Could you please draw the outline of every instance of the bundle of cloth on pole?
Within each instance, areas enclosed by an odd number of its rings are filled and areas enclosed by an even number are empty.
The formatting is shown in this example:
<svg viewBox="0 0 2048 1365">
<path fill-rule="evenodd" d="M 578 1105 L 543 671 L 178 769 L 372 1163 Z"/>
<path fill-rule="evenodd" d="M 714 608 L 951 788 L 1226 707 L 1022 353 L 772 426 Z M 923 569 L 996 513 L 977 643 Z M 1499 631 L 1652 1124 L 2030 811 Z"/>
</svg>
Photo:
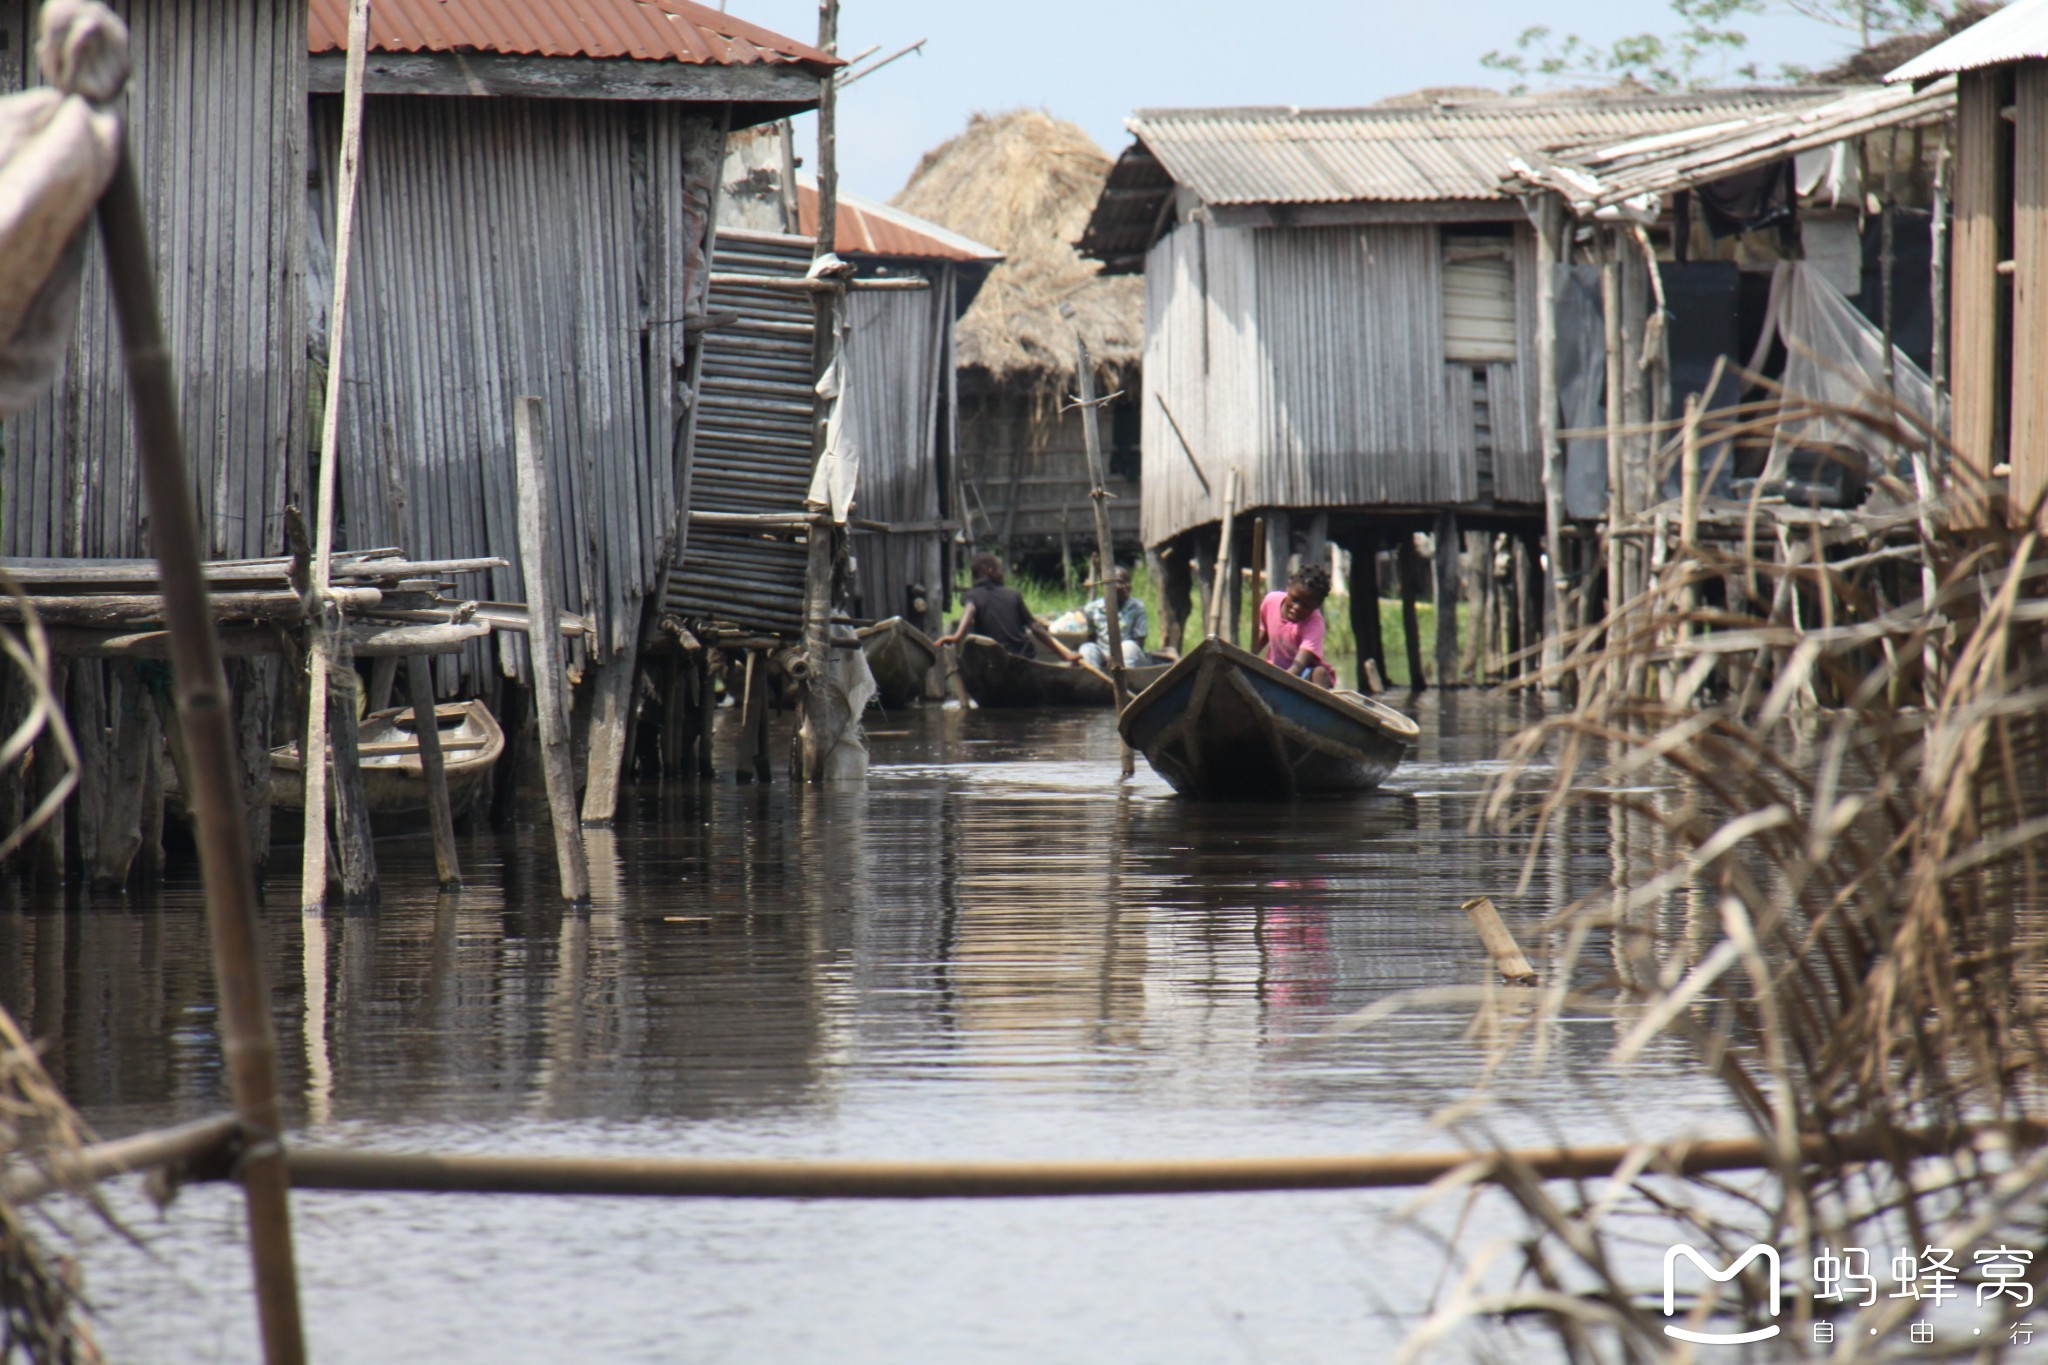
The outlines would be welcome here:
<svg viewBox="0 0 2048 1365">
<path fill-rule="evenodd" d="M 130 70 L 127 30 L 120 20 L 97 0 L 51 0 L 42 10 L 37 54 L 46 85 L 0 99 L 0 416 L 28 408 L 58 377 L 76 325 L 91 219 L 121 157 L 121 119 L 113 104 L 125 86 Z"/>
</svg>

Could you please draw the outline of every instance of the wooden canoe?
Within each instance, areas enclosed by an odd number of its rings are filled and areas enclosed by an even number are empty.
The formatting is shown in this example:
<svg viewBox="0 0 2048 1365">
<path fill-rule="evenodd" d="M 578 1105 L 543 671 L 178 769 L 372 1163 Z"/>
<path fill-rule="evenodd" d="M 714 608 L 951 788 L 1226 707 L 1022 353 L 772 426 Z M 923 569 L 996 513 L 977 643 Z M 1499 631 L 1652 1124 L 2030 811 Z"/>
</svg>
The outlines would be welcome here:
<svg viewBox="0 0 2048 1365">
<path fill-rule="evenodd" d="M 1199 800 L 1286 800 L 1370 791 L 1394 770 L 1420 733 L 1414 721 L 1388 706 L 1357 693 L 1330 691 L 1303 680 L 1237 647 L 1210 636 L 1127 706 L 1118 721 L 1122 735 L 1180 795 Z"/>
<path fill-rule="evenodd" d="M 374 712 L 359 722 L 358 739 L 367 800 L 372 816 L 425 815 L 429 801 L 410 706 Z M 473 700 L 438 705 L 436 711 L 452 811 L 459 816 L 473 805 L 504 748 L 504 734 L 485 703 Z M 272 749 L 272 802 L 277 810 L 296 812 L 303 810 L 303 774 L 297 743 Z"/>
<path fill-rule="evenodd" d="M 928 635 L 898 615 L 856 631 L 876 685 L 875 702 L 887 710 L 909 706 L 924 697 L 927 676 L 938 659 L 938 649 Z"/>
<path fill-rule="evenodd" d="M 958 646 L 959 671 L 969 694 L 980 707 L 1001 709 L 1043 707 L 1106 707 L 1114 705 L 1113 687 L 1108 674 L 1076 665 L 1013 655 L 989 638 L 970 634 Z M 1134 697 L 1169 670 L 1165 662 L 1126 670 L 1127 686 Z"/>
</svg>

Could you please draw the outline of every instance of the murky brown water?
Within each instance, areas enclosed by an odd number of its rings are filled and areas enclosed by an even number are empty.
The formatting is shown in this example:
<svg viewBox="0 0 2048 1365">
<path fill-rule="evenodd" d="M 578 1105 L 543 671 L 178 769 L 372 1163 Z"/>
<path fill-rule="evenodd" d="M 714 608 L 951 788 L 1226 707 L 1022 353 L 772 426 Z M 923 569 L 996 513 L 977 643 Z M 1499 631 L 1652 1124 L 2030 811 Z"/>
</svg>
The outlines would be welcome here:
<svg viewBox="0 0 2048 1365">
<path fill-rule="evenodd" d="M 1609 834 L 1591 820 L 1517 897 L 1520 845 L 1468 831 L 1473 801 L 1522 710 L 1495 698 L 1422 700 L 1423 746 L 1379 795 L 1306 807 L 1200 807 L 1176 801 L 1148 771 L 1119 786 L 1108 715 L 914 712 L 873 722 L 876 769 L 865 787 L 819 792 L 693 783 L 635 789 L 615 833 L 592 833 L 593 909 L 561 910 L 543 823 L 466 838 L 464 892 L 437 897 L 424 841 L 382 844 L 385 904 L 376 915 L 270 914 L 268 945 L 293 1117 L 307 1143 L 504 1152 L 777 1157 L 1094 1158 L 1392 1151 L 1458 1145 L 1428 1117 L 1479 1075 L 1467 1006 L 1421 1008 L 1335 1038 L 1326 1026 L 1399 990 L 1485 981 L 1489 971 L 1459 904 L 1486 891 L 1541 955 L 1540 917 L 1608 879 Z M 1455 1206 L 1397 1225 L 1401 1194 L 1266 1195 L 984 1203 L 806 1204 L 307 1195 L 294 1201 L 314 1357 L 324 1362 L 1348 1361 L 1383 1359 L 1436 1293 Z M 189 868 L 149 904 L 0 905 L 0 996 L 40 1036 L 77 1103 L 110 1136 L 220 1110 L 225 1104 L 203 930 Z M 112 1355 L 135 1363 L 256 1359 L 237 1194 L 189 1190 L 162 1219 L 125 1195 L 148 1250 L 90 1238 L 89 1271 Z M 1668 1056 L 1625 1075 L 1603 1069 L 1614 1020 L 1568 1023 L 1545 1072 L 1510 1079 L 1490 1122 L 1507 1140 L 1602 1140 L 1733 1129 L 1714 1086 Z M 1520 1227 L 1503 1207 L 1481 1203 L 1463 1234 L 1467 1247 Z"/>
</svg>

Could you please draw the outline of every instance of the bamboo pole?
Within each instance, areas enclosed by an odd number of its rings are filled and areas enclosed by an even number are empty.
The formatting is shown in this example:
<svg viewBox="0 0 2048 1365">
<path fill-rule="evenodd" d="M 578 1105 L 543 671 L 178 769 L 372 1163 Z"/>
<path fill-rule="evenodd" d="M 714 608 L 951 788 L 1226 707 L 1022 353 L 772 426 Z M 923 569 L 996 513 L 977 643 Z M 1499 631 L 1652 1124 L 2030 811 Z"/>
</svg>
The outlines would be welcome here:
<svg viewBox="0 0 2048 1365">
<path fill-rule="evenodd" d="M 1093 368 L 1086 341 L 1077 326 L 1076 331 L 1078 397 L 1092 488 L 1090 493 L 1097 545 L 1098 575 L 1104 599 L 1109 667 L 1115 711 L 1119 716 L 1130 699 L 1123 654 L 1120 616 L 1122 603 L 1117 594 L 1115 563 L 1108 508 L 1107 471 L 1100 440 Z M 1134 750 L 1120 738 L 1121 775 L 1127 779 L 1134 774 Z"/>
<path fill-rule="evenodd" d="M 1783 1154 L 1776 1138 L 1739 1137 L 1562 1147 L 1324 1156 L 1081 1161 L 795 1161 L 494 1156 L 295 1150 L 290 1159 L 293 1182 L 300 1189 L 331 1191 L 706 1198 L 835 1199 L 987 1199 L 1417 1187 L 1468 1170 L 1477 1181 L 1496 1182 L 1509 1173 L 1547 1179 L 1589 1179 L 1610 1175 L 1648 1154 L 1646 1173 L 1678 1176 L 1782 1166 Z M 1982 1143 L 2032 1148 L 2048 1140 L 2048 1126 L 2023 1122 L 1920 1130 L 1865 1131 L 1836 1138 L 1806 1133 L 1798 1139 L 1800 1161 L 1823 1166 L 1946 1154 Z"/>
<path fill-rule="evenodd" d="M 124 154 L 99 208 L 109 287 L 119 322 L 153 542 L 160 568 L 173 653 L 178 716 L 188 753 L 189 792 L 195 815 L 220 1011 L 220 1030 L 231 1092 L 248 1144 L 239 1171 L 245 1192 L 259 1321 L 268 1365 L 300 1365 L 305 1357 L 292 1239 L 278 1087 L 277 1050 L 256 924 L 258 900 L 245 834 L 230 706 L 203 575 L 198 516 L 182 441 L 171 358 L 159 319 L 144 208 L 133 162 Z"/>
<path fill-rule="evenodd" d="M 7 1171 L 0 1179 L 0 1200 L 15 1206 L 31 1203 L 61 1189 L 71 1189 L 124 1175 L 197 1162 L 210 1157 L 223 1156 L 240 1131 L 240 1118 L 230 1113 L 89 1146 L 77 1152 L 54 1154 L 38 1167 Z"/>
<path fill-rule="evenodd" d="M 549 533 L 549 494 L 542 444 L 542 405 L 537 396 L 515 398 L 515 455 L 520 549 L 526 596 L 533 624 L 528 637 L 543 771 L 563 899 L 579 905 L 589 900 L 589 876 L 578 816 L 570 745 L 565 668 L 561 657 L 560 596 Z"/>
<path fill-rule="evenodd" d="M 370 0 L 351 0 L 339 168 L 337 178 L 334 284 L 328 333 L 328 363 L 316 513 L 316 541 L 307 596 L 310 638 L 306 728 L 301 747 L 304 783 L 301 900 L 307 910 L 325 906 L 328 880 L 327 847 L 330 676 L 335 664 L 331 642 L 340 629 L 339 611 L 330 595 L 347 291 L 351 262 L 354 206 L 358 179 Z"/>
<path fill-rule="evenodd" d="M 1482 896 L 1466 901 L 1461 907 L 1471 921 L 1489 955 L 1496 970 L 1506 981 L 1516 984 L 1535 984 L 1538 975 L 1526 958 L 1489 897 Z"/>
</svg>

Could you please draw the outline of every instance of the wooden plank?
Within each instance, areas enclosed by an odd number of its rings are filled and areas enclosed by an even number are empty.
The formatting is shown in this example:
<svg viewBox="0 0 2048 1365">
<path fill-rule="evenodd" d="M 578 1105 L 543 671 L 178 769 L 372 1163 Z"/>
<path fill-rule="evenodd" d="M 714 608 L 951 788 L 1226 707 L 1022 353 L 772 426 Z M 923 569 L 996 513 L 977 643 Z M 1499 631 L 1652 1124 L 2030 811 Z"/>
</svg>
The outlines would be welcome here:
<svg viewBox="0 0 2048 1365">
<path fill-rule="evenodd" d="M 1951 390 L 1953 398 L 1952 440 L 1971 482 L 1982 484 L 1999 455 L 2000 409 L 2006 393 L 2005 359 L 1998 346 L 2006 292 L 1996 269 L 2002 257 L 2001 226 L 2009 195 L 2003 143 L 2001 72 L 1995 69 L 1961 73 L 1958 92 L 1954 210 Z M 1953 511 L 1957 526 L 1981 524 L 1985 511 L 1980 501 L 1958 499 Z"/>
<path fill-rule="evenodd" d="M 627 756 L 627 739 L 638 661 L 638 633 L 637 629 L 623 648 L 597 670 L 587 753 L 587 768 L 582 820 L 585 824 L 609 825 L 614 819 Z M 625 613 L 638 621 L 638 611 Z"/>
<path fill-rule="evenodd" d="M 2029 61 L 2015 65 L 2014 237 L 2013 332 L 2009 507 L 2015 525 L 2026 523 L 2030 512 L 2040 524 L 2039 504 L 2048 493 L 2048 63 Z"/>
<path fill-rule="evenodd" d="M 559 634 L 543 631 L 528 636 L 543 768 L 563 899 L 579 904 L 589 900 L 589 874 L 576 811 L 569 741 L 566 684 Z M 526 568 L 528 603 L 534 615 L 546 621 L 558 612 L 559 584 L 549 541 L 549 487 L 543 447 L 543 415 L 540 398 L 523 396 L 515 400 L 515 449 L 521 562 Z"/>
</svg>

